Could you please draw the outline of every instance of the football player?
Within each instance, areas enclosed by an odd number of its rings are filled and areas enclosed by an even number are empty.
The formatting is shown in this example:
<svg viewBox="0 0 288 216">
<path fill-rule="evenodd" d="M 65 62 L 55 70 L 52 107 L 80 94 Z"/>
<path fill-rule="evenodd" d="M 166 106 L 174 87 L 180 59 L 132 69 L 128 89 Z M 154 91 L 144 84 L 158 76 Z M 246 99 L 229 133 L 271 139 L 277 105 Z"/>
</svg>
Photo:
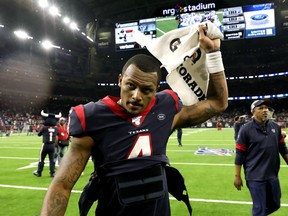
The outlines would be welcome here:
<svg viewBox="0 0 288 216">
<path fill-rule="evenodd" d="M 206 99 L 190 106 L 182 106 L 176 93 L 170 90 L 157 92 L 161 78 L 160 62 L 153 57 L 142 54 L 135 55 L 126 62 L 118 79 L 118 84 L 120 88 L 120 97 L 107 96 L 99 101 L 73 107 L 70 112 L 69 127 L 69 133 L 72 137 L 70 148 L 65 155 L 44 199 L 41 215 L 64 215 L 67 207 L 71 191 L 85 167 L 91 155 L 96 169 L 98 186 L 94 191 L 98 200 L 95 215 L 100 216 L 114 216 L 118 215 L 129 216 L 170 216 L 170 208 L 167 181 L 168 177 L 166 168 L 169 161 L 166 155 L 166 147 L 170 134 L 178 128 L 197 125 L 225 110 L 228 105 L 228 91 L 220 50 L 220 39 L 212 40 L 205 35 L 204 27 L 199 26 L 199 37 L 200 43 L 206 53 L 209 75 L 209 85 Z"/>
</svg>

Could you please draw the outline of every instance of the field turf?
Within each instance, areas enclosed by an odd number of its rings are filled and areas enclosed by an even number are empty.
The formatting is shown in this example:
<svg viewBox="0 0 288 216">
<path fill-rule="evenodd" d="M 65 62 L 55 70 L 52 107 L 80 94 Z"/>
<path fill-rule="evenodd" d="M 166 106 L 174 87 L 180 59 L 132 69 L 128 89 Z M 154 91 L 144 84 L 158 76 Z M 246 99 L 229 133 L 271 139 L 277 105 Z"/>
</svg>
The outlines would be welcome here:
<svg viewBox="0 0 288 216">
<path fill-rule="evenodd" d="M 172 166 L 177 167 L 184 177 L 193 209 L 193 216 L 250 216 L 251 208 L 251 200 L 249 192 L 245 184 L 241 191 L 236 190 L 233 185 L 234 173 L 234 159 L 235 155 L 233 151 L 235 147 L 232 128 L 225 128 L 220 131 L 213 129 L 183 129 L 183 147 L 178 147 L 176 133 L 172 134 L 168 142 L 167 155 L 168 155 Z M 31 173 L 36 170 L 41 144 L 41 137 L 15 134 L 9 137 L 0 137 L 0 210 L 0 215 L 7 216 L 23 215 L 24 216 L 38 216 L 45 193 L 52 179 L 49 175 L 49 170 L 46 165 L 40 179 L 36 177 Z M 84 172 L 75 186 L 72 193 L 66 214 L 68 216 L 79 216 L 77 203 L 82 189 L 88 180 L 93 168 L 90 160 Z M 275 213 L 271 216 L 288 216 L 288 167 L 281 158 L 281 169 L 279 174 L 282 190 L 282 207 Z M 172 216 L 188 216 L 188 212 L 184 203 L 177 201 L 172 196 L 170 202 L 171 204 Z M 210 150 L 219 155 L 199 155 L 193 154 L 200 148 L 206 150 Z M 96 205 L 94 205 L 88 215 L 92 216 Z M 223 155 L 222 152 L 227 152 L 230 156 Z"/>
</svg>

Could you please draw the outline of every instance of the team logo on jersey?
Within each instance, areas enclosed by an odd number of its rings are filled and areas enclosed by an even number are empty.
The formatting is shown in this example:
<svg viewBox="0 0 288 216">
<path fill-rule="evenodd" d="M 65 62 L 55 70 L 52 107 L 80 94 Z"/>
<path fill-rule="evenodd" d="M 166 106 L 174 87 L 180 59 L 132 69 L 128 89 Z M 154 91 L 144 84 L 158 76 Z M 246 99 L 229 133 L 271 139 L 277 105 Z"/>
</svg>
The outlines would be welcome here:
<svg viewBox="0 0 288 216">
<path fill-rule="evenodd" d="M 138 117 L 133 117 L 132 119 L 132 123 L 136 125 L 140 125 L 142 116 L 136 116 Z"/>
<path fill-rule="evenodd" d="M 166 115 L 164 114 L 158 114 L 157 119 L 160 120 L 164 120 L 166 117 Z"/>
<path fill-rule="evenodd" d="M 55 132 L 55 128 L 48 128 L 48 132 L 53 133 Z"/>
</svg>

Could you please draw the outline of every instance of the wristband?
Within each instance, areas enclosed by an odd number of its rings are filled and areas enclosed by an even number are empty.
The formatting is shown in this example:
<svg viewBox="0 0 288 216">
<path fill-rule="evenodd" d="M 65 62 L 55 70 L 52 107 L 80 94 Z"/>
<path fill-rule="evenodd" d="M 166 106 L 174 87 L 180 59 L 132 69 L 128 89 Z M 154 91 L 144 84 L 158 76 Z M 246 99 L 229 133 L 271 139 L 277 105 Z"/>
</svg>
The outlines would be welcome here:
<svg viewBox="0 0 288 216">
<path fill-rule="evenodd" d="M 211 53 L 220 51 L 220 49 L 213 49 L 215 50 L 207 51 L 205 52 L 207 53 Z"/>
<path fill-rule="evenodd" d="M 215 73 L 219 72 L 224 71 L 224 66 L 223 64 L 221 51 L 218 51 L 214 52 L 206 53 L 206 59 L 208 71 L 210 73 Z"/>
</svg>

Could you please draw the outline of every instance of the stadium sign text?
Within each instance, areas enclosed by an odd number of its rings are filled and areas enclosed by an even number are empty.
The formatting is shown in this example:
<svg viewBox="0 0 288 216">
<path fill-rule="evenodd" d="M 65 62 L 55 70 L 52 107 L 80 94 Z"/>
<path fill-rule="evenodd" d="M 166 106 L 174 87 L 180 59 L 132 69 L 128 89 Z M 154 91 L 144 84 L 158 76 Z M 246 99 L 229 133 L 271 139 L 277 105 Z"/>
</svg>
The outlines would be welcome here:
<svg viewBox="0 0 288 216">
<path fill-rule="evenodd" d="M 215 10 L 216 8 L 216 4 L 214 3 L 199 3 L 196 5 L 189 5 L 183 6 L 183 7 L 178 4 L 173 8 L 163 9 L 162 14 L 164 16 L 173 16 L 177 14 L 193 12 L 197 11 L 210 10 Z"/>
</svg>

